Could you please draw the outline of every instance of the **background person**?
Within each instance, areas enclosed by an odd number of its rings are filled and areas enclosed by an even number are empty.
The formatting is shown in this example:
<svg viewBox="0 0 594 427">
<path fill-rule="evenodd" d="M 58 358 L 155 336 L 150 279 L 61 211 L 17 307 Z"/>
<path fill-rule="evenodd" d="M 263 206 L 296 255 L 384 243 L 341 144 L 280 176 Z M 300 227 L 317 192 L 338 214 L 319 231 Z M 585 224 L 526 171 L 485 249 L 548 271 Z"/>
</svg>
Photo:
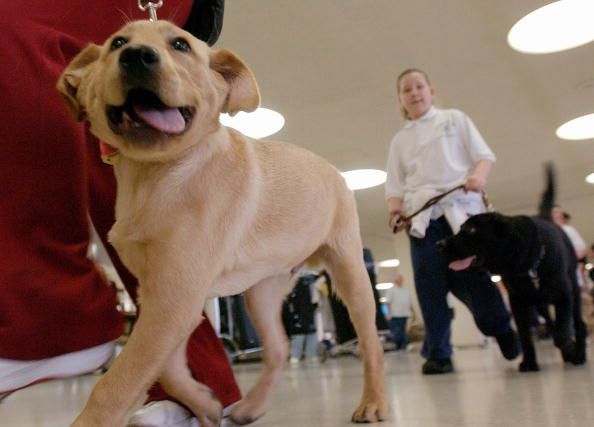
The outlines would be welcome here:
<svg viewBox="0 0 594 427">
<path fill-rule="evenodd" d="M 461 192 L 447 202 L 454 202 L 456 214 L 446 219 L 443 207 L 438 204 L 433 207 L 429 223 L 421 238 L 409 235 L 416 290 L 426 329 L 422 355 L 427 359 L 421 371 L 425 374 L 439 374 L 452 372 L 450 335 L 451 315 L 447 302 L 447 295 L 450 291 L 469 308 L 479 329 L 485 336 L 495 336 L 505 358 L 513 359 L 520 353 L 517 335 L 510 325 L 510 315 L 497 288 L 492 284 L 487 272 L 455 271 L 449 269 L 438 250 L 436 242 L 452 235 L 452 229 L 460 226 L 460 210 L 469 215 L 484 212 L 484 207 L 480 193 L 493 167 L 496 158 L 468 116 L 458 110 L 441 110 L 433 106 L 434 90 L 426 73 L 417 69 L 407 69 L 397 78 L 397 95 L 407 122 L 391 141 L 387 169 L 388 176 L 385 186 L 385 194 L 390 216 L 389 224 L 392 229 L 401 217 L 414 211 L 411 201 L 419 191 L 445 192 L 463 182 L 466 192 Z"/>
<path fill-rule="evenodd" d="M 407 287 L 403 287 L 403 275 L 397 274 L 394 280 L 394 287 L 387 289 L 384 293 L 389 310 L 389 327 L 392 339 L 396 345 L 396 350 L 406 350 L 409 344 L 407 333 L 407 322 L 409 317 L 413 316 L 412 304 L 410 292 Z"/>
</svg>

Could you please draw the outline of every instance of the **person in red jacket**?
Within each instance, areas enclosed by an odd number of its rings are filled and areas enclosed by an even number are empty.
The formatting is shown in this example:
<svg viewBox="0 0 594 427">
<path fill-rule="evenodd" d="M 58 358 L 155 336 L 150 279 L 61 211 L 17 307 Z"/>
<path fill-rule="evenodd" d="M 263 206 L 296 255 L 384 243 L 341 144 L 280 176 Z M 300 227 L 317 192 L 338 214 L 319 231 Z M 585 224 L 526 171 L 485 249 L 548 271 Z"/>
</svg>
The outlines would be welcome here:
<svg viewBox="0 0 594 427">
<path fill-rule="evenodd" d="M 137 0 L 105 0 L 98 2 L 21 0 L 17 2 L 0 2 L 0 26 L 4 34 L 0 41 L 0 92 L 3 96 L 0 111 L 0 139 L 4 155 L 0 157 L 0 323 L 0 396 L 40 381 L 90 372 L 106 364 L 113 355 L 114 341 L 122 334 L 123 320 L 116 308 L 115 291 L 107 286 L 94 263 L 86 257 L 90 236 L 90 219 L 132 298 L 136 298 L 137 282 L 122 265 L 106 237 L 114 221 L 115 182 L 112 167 L 101 162 L 98 143 L 83 124 L 73 123 L 54 85 L 67 63 L 89 42 L 100 43 L 131 19 L 147 19 L 149 15 L 139 10 Z M 193 334 L 188 345 L 188 365 L 197 379 L 211 387 L 225 407 L 241 398 L 225 353 L 210 323 L 206 319 Z M 166 0 L 158 12 L 158 18 L 172 20 L 211 45 L 216 41 L 221 30 L 224 0 Z M 136 424 L 171 412 L 172 405 L 176 416 L 186 410 L 169 400 L 157 383 L 150 391 L 150 400 L 165 402 L 160 415 L 159 405 L 153 404 L 135 419 Z"/>
</svg>

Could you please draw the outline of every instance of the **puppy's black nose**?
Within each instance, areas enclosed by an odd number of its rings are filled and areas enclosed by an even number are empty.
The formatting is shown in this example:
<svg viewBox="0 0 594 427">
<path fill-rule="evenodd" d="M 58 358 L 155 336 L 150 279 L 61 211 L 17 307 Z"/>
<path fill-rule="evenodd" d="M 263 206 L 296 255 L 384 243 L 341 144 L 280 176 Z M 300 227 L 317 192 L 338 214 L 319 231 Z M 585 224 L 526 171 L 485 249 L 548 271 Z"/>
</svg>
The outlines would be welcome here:
<svg viewBox="0 0 594 427">
<path fill-rule="evenodd" d="M 131 46 L 122 51 L 119 58 L 119 65 L 120 69 L 127 77 L 140 78 L 150 73 L 156 69 L 160 62 L 160 58 L 158 52 L 149 46 Z"/>
</svg>

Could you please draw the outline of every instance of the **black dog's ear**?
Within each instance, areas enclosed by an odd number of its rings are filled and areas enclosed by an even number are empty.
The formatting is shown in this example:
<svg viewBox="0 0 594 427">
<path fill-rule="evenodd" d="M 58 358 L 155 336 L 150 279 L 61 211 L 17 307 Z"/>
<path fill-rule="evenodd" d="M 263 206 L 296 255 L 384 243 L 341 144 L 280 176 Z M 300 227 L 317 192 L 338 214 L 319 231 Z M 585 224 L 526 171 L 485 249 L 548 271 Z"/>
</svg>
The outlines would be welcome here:
<svg viewBox="0 0 594 427">
<path fill-rule="evenodd" d="M 77 96 L 78 90 L 82 77 L 90 65 L 94 63 L 100 56 L 100 47 L 94 44 L 90 44 L 78 54 L 66 68 L 63 72 L 58 81 L 56 87 L 66 102 L 68 109 L 72 115 L 77 121 L 81 121 L 85 119 L 84 107 L 80 103 Z"/>
</svg>

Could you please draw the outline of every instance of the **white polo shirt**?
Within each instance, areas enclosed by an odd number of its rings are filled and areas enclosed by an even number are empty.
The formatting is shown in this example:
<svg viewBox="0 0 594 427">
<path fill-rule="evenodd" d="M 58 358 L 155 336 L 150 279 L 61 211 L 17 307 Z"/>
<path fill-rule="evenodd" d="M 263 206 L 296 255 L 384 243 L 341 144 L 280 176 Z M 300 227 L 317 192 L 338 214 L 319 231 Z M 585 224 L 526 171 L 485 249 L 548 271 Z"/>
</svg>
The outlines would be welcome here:
<svg viewBox="0 0 594 427">
<path fill-rule="evenodd" d="M 390 317 L 409 317 L 412 315 L 411 304 L 411 298 L 409 290 L 405 286 L 400 287 L 395 285 L 395 286 L 385 291 L 385 295 L 389 309 L 390 313 Z"/>
<path fill-rule="evenodd" d="M 469 117 L 464 113 L 455 109 L 442 110 L 432 107 L 426 114 L 414 121 L 407 121 L 405 125 L 392 139 L 387 163 L 387 180 L 385 186 L 385 198 L 397 197 L 403 199 L 407 214 L 413 213 L 411 207 L 407 205 L 407 199 L 418 190 L 425 189 L 444 192 L 462 183 L 471 172 L 478 161 L 484 159 L 495 162 L 496 158 Z M 472 215 L 484 211 L 481 195 L 475 192 L 469 192 L 459 197 L 466 212 Z M 444 213 L 436 206 L 431 216 L 435 219 Z"/>
</svg>

